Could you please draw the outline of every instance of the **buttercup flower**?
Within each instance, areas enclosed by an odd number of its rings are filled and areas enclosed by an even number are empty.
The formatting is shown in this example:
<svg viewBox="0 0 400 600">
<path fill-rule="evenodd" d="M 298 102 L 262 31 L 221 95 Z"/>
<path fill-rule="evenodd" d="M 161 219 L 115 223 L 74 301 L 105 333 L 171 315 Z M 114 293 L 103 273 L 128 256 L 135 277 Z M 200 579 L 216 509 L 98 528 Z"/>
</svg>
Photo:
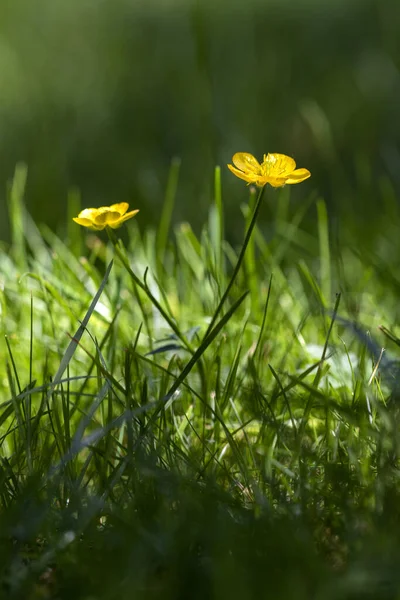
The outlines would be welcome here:
<svg viewBox="0 0 400 600">
<path fill-rule="evenodd" d="M 79 213 L 78 217 L 72 219 L 77 223 L 92 230 L 101 230 L 108 226 L 113 229 L 119 228 L 124 222 L 137 214 L 140 210 L 135 210 L 128 212 L 129 204 L 125 202 L 123 202 L 106 207 L 90 208 L 85 209 Z"/>
<path fill-rule="evenodd" d="M 263 156 L 263 162 L 260 164 L 254 156 L 248 153 L 240 152 L 233 155 L 232 161 L 235 166 L 228 164 L 228 168 L 238 177 L 248 182 L 256 185 L 262 187 L 268 183 L 273 187 L 280 187 L 289 184 L 293 184 L 300 183 L 312 175 L 306 168 L 296 169 L 296 162 L 290 157 L 282 154 L 272 153 Z"/>
</svg>

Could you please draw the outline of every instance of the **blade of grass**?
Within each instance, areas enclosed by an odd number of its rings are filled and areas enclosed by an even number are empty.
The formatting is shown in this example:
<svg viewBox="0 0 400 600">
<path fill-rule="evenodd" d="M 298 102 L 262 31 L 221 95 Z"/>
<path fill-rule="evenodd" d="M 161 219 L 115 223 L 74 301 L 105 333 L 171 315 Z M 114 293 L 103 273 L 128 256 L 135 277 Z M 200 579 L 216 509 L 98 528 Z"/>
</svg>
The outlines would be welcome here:
<svg viewBox="0 0 400 600">
<path fill-rule="evenodd" d="M 247 247 L 250 241 L 252 233 L 256 223 L 258 215 L 260 210 L 265 187 L 266 186 L 260 188 L 257 199 L 256 204 L 241 250 L 235 267 L 233 273 L 216 309 L 215 310 L 210 323 L 204 336 L 203 339 L 204 341 L 210 333 L 222 309 L 239 272 L 246 252 Z"/>
<path fill-rule="evenodd" d="M 325 306 L 329 306 L 331 297 L 331 265 L 330 252 L 329 233 L 328 216 L 325 202 L 320 198 L 317 202 L 318 228 L 319 246 L 320 274 L 320 283 L 322 295 Z"/>
<path fill-rule="evenodd" d="M 203 340 L 198 348 L 179 376 L 169 390 L 164 400 L 171 397 L 179 387 L 208 347 L 217 336 L 236 311 L 250 292 L 246 291 L 240 297 L 227 312 L 224 316 Z"/>
<path fill-rule="evenodd" d="M 21 273 L 28 269 L 28 265 L 25 242 L 24 229 L 24 209 L 23 200 L 27 176 L 27 169 L 26 165 L 22 163 L 17 163 L 15 170 L 13 180 L 7 194 L 10 226 L 11 230 L 12 250 L 15 261 Z"/>
<path fill-rule="evenodd" d="M 172 216 L 174 206 L 176 197 L 181 161 L 179 158 L 174 158 L 171 163 L 168 178 L 165 196 L 159 225 L 156 238 L 157 271 L 161 274 L 163 265 Z"/>
<path fill-rule="evenodd" d="M 62 358 L 58 369 L 47 394 L 50 397 L 55 388 L 59 383 L 63 375 L 75 352 L 81 338 L 86 329 L 87 325 L 92 314 L 101 295 L 108 280 L 113 264 L 112 260 L 107 268 L 103 279 L 99 289 L 93 299 L 86 314 L 68 346 Z"/>
<path fill-rule="evenodd" d="M 191 345 L 184 336 L 175 322 L 161 305 L 151 292 L 145 281 L 143 283 L 131 268 L 126 257 L 121 249 L 121 243 L 115 236 L 113 231 L 107 228 L 107 231 L 114 246 L 115 252 L 129 275 L 135 284 L 146 293 L 147 296 L 163 317 L 167 323 L 189 351 L 189 352 L 194 353 Z"/>
<path fill-rule="evenodd" d="M 214 202 L 210 208 L 209 223 L 209 234 L 214 256 L 215 266 L 215 272 L 219 281 L 223 281 L 223 254 L 222 247 L 224 236 L 224 220 L 222 200 L 221 181 L 221 170 L 219 166 L 216 166 L 214 173 Z"/>
</svg>

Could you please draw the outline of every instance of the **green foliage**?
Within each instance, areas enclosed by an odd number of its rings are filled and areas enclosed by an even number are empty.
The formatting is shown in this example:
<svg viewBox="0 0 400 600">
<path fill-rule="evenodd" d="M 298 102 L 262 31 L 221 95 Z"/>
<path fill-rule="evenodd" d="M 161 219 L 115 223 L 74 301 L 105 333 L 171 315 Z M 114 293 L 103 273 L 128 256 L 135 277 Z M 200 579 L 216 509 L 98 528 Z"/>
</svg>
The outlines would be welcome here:
<svg viewBox="0 0 400 600">
<path fill-rule="evenodd" d="M 375 241 L 351 238 L 351 220 L 340 229 L 340 244 L 329 222 L 325 201 L 312 195 L 299 207 L 286 188 L 276 191 L 266 188 L 260 204 L 251 191 L 243 212 L 243 240 L 255 214 L 274 213 L 267 239 L 257 222 L 244 254 L 223 239 L 225 207 L 218 168 L 208 221 L 198 236 L 186 222 L 172 227 L 171 216 L 177 186 L 178 164 L 172 167 L 158 229 L 141 228 L 140 216 L 110 237 L 71 227 L 69 239 L 61 239 L 44 226 L 36 227 L 22 202 L 27 171 L 19 165 L 9 192 L 9 210 L 13 236 L 11 247 L 1 246 L 0 363 L 5 366 L 0 381 L 0 522 L 0 577 L 6 597 L 17 598 L 305 598 L 396 598 L 399 593 L 397 525 L 399 521 L 398 350 L 398 218 L 394 212 Z M 311 214 L 317 222 L 314 233 L 303 225 Z M 80 210 L 77 192 L 70 195 L 71 207 Z M 127 235 L 125 244 L 115 234 Z"/>
<path fill-rule="evenodd" d="M 0 182 L 10 179 L 17 161 L 27 161 L 30 171 L 25 200 L 32 217 L 63 233 L 66 221 L 66 200 L 71 186 L 79 186 L 85 208 L 125 201 L 140 209 L 142 222 L 158 226 L 169 166 L 176 155 L 182 159 L 174 222 L 188 220 L 197 233 L 205 221 L 213 191 L 212 170 L 216 164 L 225 165 L 236 151 L 248 151 L 261 158 L 264 152 L 280 152 L 293 156 L 300 165 L 312 167 L 313 184 L 339 218 L 354 214 L 372 236 L 377 194 L 387 177 L 398 194 L 398 145 L 400 122 L 398 94 L 400 3 L 393 0 L 307 0 L 217 0 L 104 0 L 95 3 L 78 0 L 2 0 L 0 7 Z M 238 242 L 242 230 L 235 217 L 241 198 L 237 184 L 223 171 L 222 176 L 231 209 L 226 217 L 226 238 Z M 8 231 L 4 197 L 0 193 L 0 237 L 4 240 Z"/>
</svg>

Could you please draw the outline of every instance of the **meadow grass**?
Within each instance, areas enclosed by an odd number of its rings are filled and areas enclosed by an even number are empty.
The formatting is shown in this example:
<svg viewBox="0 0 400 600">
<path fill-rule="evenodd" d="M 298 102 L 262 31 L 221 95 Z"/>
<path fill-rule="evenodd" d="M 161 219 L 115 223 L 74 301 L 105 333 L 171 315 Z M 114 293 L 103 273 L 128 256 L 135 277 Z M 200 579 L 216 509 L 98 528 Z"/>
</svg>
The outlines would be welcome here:
<svg viewBox="0 0 400 600">
<path fill-rule="evenodd" d="M 1 597 L 114 599 L 143 598 L 282 598 L 311 599 L 399 598 L 400 591 L 398 526 L 400 514 L 399 473 L 397 333 L 399 276 L 396 261 L 396 209 L 389 219 L 377 218 L 377 236 L 366 241 L 354 222 L 331 227 L 325 203 L 311 192 L 307 202 L 299 206 L 287 187 L 277 191 L 266 187 L 261 209 L 274 215 L 266 231 L 256 224 L 241 267 L 222 306 L 240 251 L 224 238 L 224 215 L 229 208 L 221 190 L 221 171 L 217 168 L 208 221 L 198 235 L 188 223 L 171 225 L 180 164 L 172 164 L 158 229 L 142 229 L 139 215 L 111 237 L 85 231 L 70 220 L 79 210 L 79 196 L 71 193 L 66 239 L 33 222 L 23 206 L 26 167 L 19 165 L 8 191 L 12 244 L 1 246 L 0 328 L 1 394 L 0 517 Z M 244 239 L 256 201 L 254 189 L 243 186 L 242 222 Z M 302 227 L 305 215 L 314 215 L 314 228 Z"/>
</svg>

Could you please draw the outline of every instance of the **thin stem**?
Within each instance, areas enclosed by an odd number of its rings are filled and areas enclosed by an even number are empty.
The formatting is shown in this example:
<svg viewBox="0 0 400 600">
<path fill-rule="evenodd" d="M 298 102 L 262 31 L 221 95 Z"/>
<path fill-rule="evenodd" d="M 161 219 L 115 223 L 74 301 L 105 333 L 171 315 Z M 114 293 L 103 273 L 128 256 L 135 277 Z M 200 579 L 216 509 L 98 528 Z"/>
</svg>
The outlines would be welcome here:
<svg viewBox="0 0 400 600">
<path fill-rule="evenodd" d="M 248 245 L 254 228 L 261 205 L 265 185 L 259 191 L 254 211 L 248 228 L 246 234 L 236 265 L 227 287 L 219 303 L 210 323 L 204 336 L 203 340 L 209 335 L 220 313 L 238 274 L 242 264 L 245 254 Z"/>
</svg>

